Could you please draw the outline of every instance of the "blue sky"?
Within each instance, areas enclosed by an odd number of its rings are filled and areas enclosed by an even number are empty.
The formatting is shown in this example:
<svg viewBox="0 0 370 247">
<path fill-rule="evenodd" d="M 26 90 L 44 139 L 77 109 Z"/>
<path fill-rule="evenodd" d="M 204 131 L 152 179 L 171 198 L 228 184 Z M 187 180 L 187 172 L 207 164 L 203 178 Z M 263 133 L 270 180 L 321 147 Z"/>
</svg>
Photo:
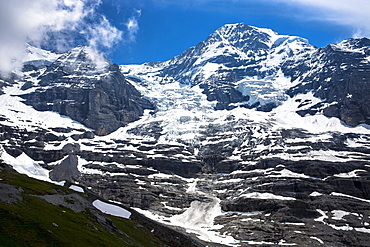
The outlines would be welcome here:
<svg viewBox="0 0 370 247">
<path fill-rule="evenodd" d="M 307 38 L 313 45 L 321 47 L 331 43 L 336 43 L 346 38 L 351 38 L 356 30 L 355 26 L 329 19 L 325 12 L 330 10 L 287 1 L 275 1 L 253 0 L 247 1 L 219 0 L 185 1 L 181 0 L 173 1 L 140 0 L 136 1 L 124 1 L 104 0 L 101 9 L 107 17 L 118 29 L 122 30 L 125 37 L 125 24 L 135 11 L 140 11 L 140 16 L 136 15 L 138 27 L 134 40 L 123 39 L 108 56 L 116 63 L 123 64 L 162 61 L 167 60 L 203 40 L 215 30 L 225 24 L 241 22 L 254 26 L 271 28 L 279 33 L 295 35 Z"/>
<path fill-rule="evenodd" d="M 321 47 L 331 43 L 337 43 L 347 38 L 354 37 L 370 37 L 370 0 L 185 0 L 27 0 L 0 0 L 0 74 L 6 74 L 21 68 L 22 57 L 27 43 L 46 49 L 64 51 L 79 45 L 88 45 L 100 51 L 115 63 L 120 64 L 138 64 L 142 63 L 168 60 L 201 41 L 218 28 L 225 24 L 244 22 L 253 26 L 270 28 L 279 33 L 300 36 L 309 40 L 311 44 Z"/>
</svg>

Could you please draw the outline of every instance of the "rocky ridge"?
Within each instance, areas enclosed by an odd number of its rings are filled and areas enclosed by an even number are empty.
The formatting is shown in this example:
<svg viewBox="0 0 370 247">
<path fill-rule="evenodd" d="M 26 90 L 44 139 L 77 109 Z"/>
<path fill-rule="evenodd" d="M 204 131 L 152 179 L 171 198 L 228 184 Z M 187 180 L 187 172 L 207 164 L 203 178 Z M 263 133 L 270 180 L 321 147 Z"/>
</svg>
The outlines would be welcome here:
<svg viewBox="0 0 370 247">
<path fill-rule="evenodd" d="M 304 93 L 311 90 L 315 91 L 314 95 L 323 101 L 298 114 L 302 115 L 309 114 L 314 114 L 320 110 L 324 115 L 330 117 L 336 117 L 340 119 L 350 126 L 355 126 L 363 123 L 370 124 L 369 120 L 368 97 L 366 97 L 370 91 L 369 85 L 370 71 L 369 57 L 370 55 L 370 40 L 366 38 L 361 39 L 349 39 L 335 45 L 329 45 L 314 52 L 309 60 L 303 61 L 296 66 L 301 67 L 306 65 L 311 64 L 312 69 L 298 72 L 298 69 L 293 69 L 297 74 L 291 76 L 294 78 L 299 78 L 300 83 L 296 86 L 289 89 L 288 94 L 292 96 L 298 93 Z"/>
<path fill-rule="evenodd" d="M 153 105 L 142 97 L 138 91 L 129 83 L 125 79 L 120 72 L 118 66 L 111 63 L 95 51 L 87 47 L 80 46 L 65 53 L 60 55 L 55 61 L 45 68 L 44 67 L 38 68 L 31 63 L 25 66 L 25 82 L 21 89 L 25 92 L 20 96 L 26 100 L 25 103 L 33 106 L 36 110 L 43 111 L 55 111 L 63 115 L 70 117 L 75 120 L 94 130 L 97 135 L 106 135 L 129 123 L 139 119 L 145 109 L 154 109 Z"/>
</svg>

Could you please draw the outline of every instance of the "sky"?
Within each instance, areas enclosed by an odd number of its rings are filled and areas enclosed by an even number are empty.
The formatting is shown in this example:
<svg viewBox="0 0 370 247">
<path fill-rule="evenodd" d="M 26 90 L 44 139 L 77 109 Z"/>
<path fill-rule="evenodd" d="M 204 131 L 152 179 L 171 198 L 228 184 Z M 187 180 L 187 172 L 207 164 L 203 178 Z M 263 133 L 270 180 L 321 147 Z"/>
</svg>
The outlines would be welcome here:
<svg viewBox="0 0 370 247">
<path fill-rule="evenodd" d="M 168 60 L 200 42 L 206 39 L 209 34 L 225 24 L 242 22 L 253 26 L 270 28 L 279 33 L 300 36 L 308 39 L 310 43 L 318 47 L 322 47 L 328 44 L 337 43 L 347 38 L 356 37 L 370 37 L 370 0 L 210 0 L 31 0 L 0 0 L 0 73 L 4 73 L 14 70 L 19 64 L 26 43 L 47 49 L 64 51 L 81 44 L 90 46 L 98 50 L 115 63 L 120 64 L 137 64 Z"/>
</svg>

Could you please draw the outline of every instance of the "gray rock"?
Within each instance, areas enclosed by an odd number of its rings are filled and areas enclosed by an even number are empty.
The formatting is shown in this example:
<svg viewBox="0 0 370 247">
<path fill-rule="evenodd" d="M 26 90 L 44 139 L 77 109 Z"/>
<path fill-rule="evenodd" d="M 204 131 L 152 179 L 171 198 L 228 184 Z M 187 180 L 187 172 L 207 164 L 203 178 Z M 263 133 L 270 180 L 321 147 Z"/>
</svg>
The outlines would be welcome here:
<svg viewBox="0 0 370 247">
<path fill-rule="evenodd" d="M 17 188 L 14 186 L 7 184 L 1 183 L 1 180 L 0 182 L 0 201 L 7 203 L 15 203 L 19 201 L 22 201 L 23 199 L 21 195 L 21 193 L 24 191 L 20 188 Z"/>
<path fill-rule="evenodd" d="M 72 182 L 76 180 L 77 178 L 81 176 L 81 174 L 77 168 L 78 164 L 78 157 L 74 154 L 70 154 L 59 164 L 55 166 L 49 175 L 52 180 L 57 182 L 64 181 L 68 181 Z"/>
<path fill-rule="evenodd" d="M 370 101 L 368 96 L 370 93 L 370 63 L 365 61 L 370 52 L 369 46 L 370 44 L 370 39 L 364 38 L 360 39 L 349 39 L 340 43 L 348 49 L 342 50 L 333 45 L 329 45 L 323 48 L 318 49 L 312 56 L 293 65 L 288 62 L 283 65 L 283 70 L 286 75 L 292 76 L 292 81 L 300 77 L 302 82 L 296 86 L 289 89 L 287 93 L 292 96 L 298 93 L 304 93 L 314 89 L 315 96 L 324 100 L 329 104 L 324 108 L 314 110 L 314 113 L 323 111 L 324 115 L 330 117 L 338 117 L 348 125 L 353 126 L 364 123 L 370 124 Z M 317 64 L 321 63 L 321 68 L 309 68 L 306 64 Z M 362 49 L 364 52 L 350 52 L 351 49 Z M 309 71 L 312 71 L 306 76 L 303 75 Z"/>
<path fill-rule="evenodd" d="M 68 154 L 75 153 L 79 152 L 80 150 L 80 145 L 77 143 L 70 143 L 66 144 L 64 147 L 63 145 L 62 151 L 64 151 L 68 153 Z"/>
</svg>

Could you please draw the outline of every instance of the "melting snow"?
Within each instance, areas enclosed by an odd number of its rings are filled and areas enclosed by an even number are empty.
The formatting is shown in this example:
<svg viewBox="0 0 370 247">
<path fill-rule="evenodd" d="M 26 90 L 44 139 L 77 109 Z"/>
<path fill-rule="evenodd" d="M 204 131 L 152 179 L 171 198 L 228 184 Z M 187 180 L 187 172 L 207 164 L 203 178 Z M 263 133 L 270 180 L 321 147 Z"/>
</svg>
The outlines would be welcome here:
<svg viewBox="0 0 370 247">
<path fill-rule="evenodd" d="M 283 177 L 300 178 L 312 178 L 308 176 L 303 174 L 293 172 L 287 169 L 284 169 L 280 171 L 275 171 L 271 172 L 271 174 L 266 177 Z"/>
<path fill-rule="evenodd" d="M 358 177 L 360 176 L 356 173 L 361 172 L 366 172 L 364 173 L 368 172 L 366 170 L 358 169 L 347 173 L 345 173 L 336 174 L 333 176 L 337 177 L 346 178 L 353 178 Z"/>
<path fill-rule="evenodd" d="M 309 196 L 316 197 L 324 195 L 320 193 L 315 191 L 316 192 L 312 192 Z"/>
<path fill-rule="evenodd" d="M 80 172 L 86 174 L 96 174 L 103 175 L 103 172 L 97 169 L 86 168 L 85 165 L 89 164 L 89 161 L 88 161 L 84 159 L 79 156 L 77 156 L 78 158 L 78 163 L 77 168 L 79 171 Z"/>
<path fill-rule="evenodd" d="M 0 96 L 0 109 L 2 110 L 1 114 L 6 116 L 8 120 L 1 124 L 15 126 L 19 128 L 25 128 L 30 131 L 38 129 L 39 127 L 43 128 L 47 128 L 60 127 L 65 128 L 69 127 L 73 129 L 79 129 L 90 130 L 83 125 L 69 118 L 70 117 L 63 116 L 55 112 L 47 111 L 37 111 L 32 107 L 24 104 L 22 98 L 15 96 L 25 93 L 20 89 L 20 85 L 17 84 L 12 87 L 8 87 L 4 89 L 4 94 Z"/>
<path fill-rule="evenodd" d="M 336 131 L 344 133 L 357 133 L 370 134 L 370 127 L 367 125 L 360 125 L 356 127 L 351 127 L 346 125 L 337 118 L 329 118 L 322 115 L 306 116 L 302 117 L 295 112 L 303 109 L 298 107 L 301 103 L 306 100 L 310 101 L 312 105 L 319 103 L 321 100 L 313 96 L 313 92 L 309 92 L 306 94 L 299 94 L 294 97 L 287 100 L 281 105 L 273 110 L 272 112 L 277 122 L 277 123 L 281 124 L 282 128 L 286 127 L 297 128 L 303 128 L 307 130 L 311 133 L 322 133 L 332 131 Z M 310 106 L 307 104 L 306 108 Z"/>
<path fill-rule="evenodd" d="M 216 203 L 211 203 L 193 202 L 190 208 L 182 214 L 173 216 L 169 218 L 155 214 L 151 212 L 137 208 L 135 210 L 144 215 L 152 219 L 160 222 L 164 224 L 168 224 L 183 227 L 185 228 L 187 232 L 196 234 L 201 240 L 217 243 L 223 244 L 229 246 L 238 246 L 239 241 L 230 236 L 216 232 L 221 226 L 213 224 L 214 218 L 222 214 L 220 206 Z M 187 219 L 190 221 L 188 222 L 182 219 Z"/>
<path fill-rule="evenodd" d="M 209 203 L 205 202 L 193 201 L 191 204 L 190 208 L 180 215 L 176 215 L 170 218 L 171 224 L 183 227 L 185 228 L 187 232 L 191 232 L 197 234 L 199 238 L 205 241 L 219 243 L 231 246 L 235 245 L 239 242 L 232 237 L 224 234 L 222 235 L 213 230 L 217 229 L 221 226 L 215 226 L 213 222 L 216 217 L 222 214 L 221 207 L 218 200 L 215 199 L 214 201 Z"/>
<path fill-rule="evenodd" d="M 335 192 L 332 192 L 331 195 L 336 196 L 342 197 L 346 197 L 361 201 L 365 202 L 370 203 L 370 200 L 368 200 L 361 198 L 356 197 L 349 195 L 344 194 Z"/>
<path fill-rule="evenodd" d="M 324 220 L 329 218 L 330 217 L 326 214 L 329 213 L 322 210 L 318 209 L 316 210 L 322 215 L 318 218 L 313 220 L 320 222 L 336 230 L 347 231 L 351 231 L 353 230 L 366 233 L 370 233 L 370 229 L 363 227 L 355 227 L 351 226 L 348 224 L 343 225 L 343 223 L 342 222 L 340 226 L 338 226 L 334 224 L 329 224 Z M 357 217 L 363 218 L 364 217 L 356 213 L 352 213 L 341 210 L 334 210 L 330 212 L 331 218 L 333 220 L 338 220 L 342 221 L 345 216 L 349 215 L 353 215 Z"/>
</svg>

